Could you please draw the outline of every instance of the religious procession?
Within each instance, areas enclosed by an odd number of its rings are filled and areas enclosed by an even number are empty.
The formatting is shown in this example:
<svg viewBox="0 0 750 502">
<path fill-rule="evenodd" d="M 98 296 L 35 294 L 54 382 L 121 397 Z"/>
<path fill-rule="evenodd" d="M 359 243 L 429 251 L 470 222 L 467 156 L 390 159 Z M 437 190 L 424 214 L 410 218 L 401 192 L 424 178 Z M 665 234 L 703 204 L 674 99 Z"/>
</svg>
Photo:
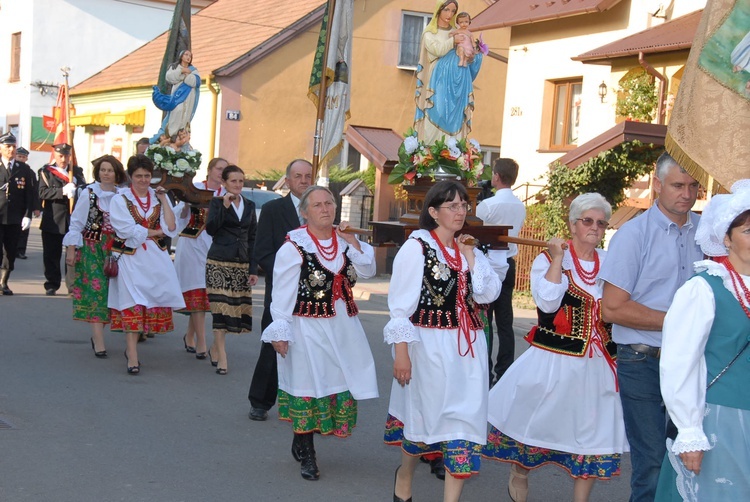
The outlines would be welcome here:
<svg viewBox="0 0 750 502">
<path fill-rule="evenodd" d="M 101 12 L 90 7 L 79 33 L 105 29 L 122 47 L 78 55 L 74 40 L 54 54 L 64 80 L 31 64 L 44 57 L 30 41 L 43 37 L 26 18 L 33 3 L 1 2 L 10 52 L 0 140 L 0 299 L 10 345 L 22 343 L 14 323 L 43 326 L 22 345 L 40 359 L 57 336 L 56 357 L 81 358 L 78 375 L 53 392 L 13 376 L 0 404 L 0 429 L 21 429 L 37 392 L 52 404 L 99 380 L 116 382 L 128 419 L 83 405 L 58 404 L 61 415 L 89 424 L 96 434 L 122 426 L 138 449 L 124 448 L 123 466 L 150 466 L 126 483 L 100 454 L 80 453 L 85 474 L 107 472 L 120 491 L 48 481 L 32 486 L 20 466 L 0 483 L 1 500 L 197 500 L 206 496 L 258 500 L 444 500 L 695 502 L 750 500 L 750 349 L 750 84 L 750 0 L 675 0 L 671 3 L 585 0 L 536 3 L 532 0 L 285 0 L 248 3 L 237 0 L 104 1 Z M 204 484 L 198 454 L 165 446 L 182 426 L 217 439 L 205 445 L 226 464 L 211 491 L 182 492 L 180 486 L 147 487 L 147 477 L 180 479 L 172 485 Z M 241 408 L 231 439 L 214 430 Z M 11 460 L 24 441 L 42 442 L 35 436 L 10 441 Z M 65 311 L 42 321 L 31 309 Z M 185 389 L 203 397 L 188 401 L 175 398 Z M 54 452 L 46 460 L 51 471 L 59 469 Z M 68 5 L 57 16 L 76 18 Z M 532 322 L 520 328 L 525 310 Z"/>
</svg>

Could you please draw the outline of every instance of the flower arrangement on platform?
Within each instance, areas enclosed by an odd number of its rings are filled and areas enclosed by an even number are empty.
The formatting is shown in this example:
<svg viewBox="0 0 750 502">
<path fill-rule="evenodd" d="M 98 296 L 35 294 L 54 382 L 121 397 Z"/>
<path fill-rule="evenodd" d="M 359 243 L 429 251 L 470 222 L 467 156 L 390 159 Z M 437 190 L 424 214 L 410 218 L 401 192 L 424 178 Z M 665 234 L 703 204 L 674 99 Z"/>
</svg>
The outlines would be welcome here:
<svg viewBox="0 0 750 502">
<path fill-rule="evenodd" d="M 491 169 L 482 162 L 482 151 L 478 141 L 471 139 L 459 139 L 445 136 L 430 146 L 419 140 L 415 131 L 411 128 L 407 133 L 404 141 L 399 148 L 399 160 L 389 176 L 388 183 L 395 184 L 413 181 L 417 178 L 428 176 L 433 179 L 437 176 L 446 178 L 453 177 L 465 181 L 468 186 L 475 186 L 480 180 L 489 180 L 491 176 Z"/>
<path fill-rule="evenodd" d="M 154 163 L 156 167 L 164 170 L 170 175 L 174 177 L 180 178 L 186 175 L 194 175 L 201 163 L 201 153 L 196 150 L 192 150 L 184 152 L 175 150 L 169 146 L 161 146 L 157 144 L 151 144 L 145 153 Z"/>
</svg>

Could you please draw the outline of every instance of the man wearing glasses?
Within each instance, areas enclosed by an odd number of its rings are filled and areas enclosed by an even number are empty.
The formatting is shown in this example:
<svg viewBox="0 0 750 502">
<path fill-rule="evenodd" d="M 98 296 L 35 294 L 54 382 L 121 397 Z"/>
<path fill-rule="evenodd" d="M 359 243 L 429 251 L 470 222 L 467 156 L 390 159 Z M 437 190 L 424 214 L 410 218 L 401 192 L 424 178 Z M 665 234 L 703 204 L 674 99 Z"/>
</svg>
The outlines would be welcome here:
<svg viewBox="0 0 750 502">
<path fill-rule="evenodd" d="M 704 257 L 694 238 L 700 217 L 691 211 L 697 197 L 699 185 L 672 157 L 665 153 L 658 158 L 653 186 L 659 198 L 652 207 L 636 218 L 623 225 L 612 238 L 599 278 L 603 282 L 602 310 L 605 321 L 613 323 L 613 340 L 618 344 L 617 371 L 626 432 L 631 449 L 632 476 L 630 502 L 654 500 L 660 468 L 665 453 L 666 427 L 665 410 L 660 393 L 659 362 L 663 320 L 676 291 L 693 273 L 693 263 Z"/>
</svg>

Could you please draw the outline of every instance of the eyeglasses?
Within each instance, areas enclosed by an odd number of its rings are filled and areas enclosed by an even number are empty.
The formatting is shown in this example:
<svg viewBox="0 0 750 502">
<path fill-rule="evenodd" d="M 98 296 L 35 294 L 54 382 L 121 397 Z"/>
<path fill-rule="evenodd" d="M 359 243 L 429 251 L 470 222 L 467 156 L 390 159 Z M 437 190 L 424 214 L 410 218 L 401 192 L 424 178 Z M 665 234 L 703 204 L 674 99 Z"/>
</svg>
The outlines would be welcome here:
<svg viewBox="0 0 750 502">
<path fill-rule="evenodd" d="M 446 206 L 439 206 L 439 208 L 445 208 L 455 213 L 462 212 L 468 212 L 471 206 L 467 203 L 454 203 Z"/>
<path fill-rule="evenodd" d="M 598 228 L 603 229 L 607 229 L 609 225 L 609 222 L 604 220 L 596 220 L 586 217 L 588 218 L 579 218 L 575 220 L 580 222 L 586 227 L 591 227 L 595 223 L 597 224 Z"/>
</svg>

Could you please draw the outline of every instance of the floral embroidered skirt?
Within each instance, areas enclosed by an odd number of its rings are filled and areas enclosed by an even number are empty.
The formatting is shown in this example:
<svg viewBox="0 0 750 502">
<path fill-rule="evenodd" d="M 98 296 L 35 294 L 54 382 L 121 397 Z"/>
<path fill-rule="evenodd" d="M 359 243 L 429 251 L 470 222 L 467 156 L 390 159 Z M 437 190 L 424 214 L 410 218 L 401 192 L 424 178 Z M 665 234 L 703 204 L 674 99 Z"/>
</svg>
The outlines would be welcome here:
<svg viewBox="0 0 750 502">
<path fill-rule="evenodd" d="M 357 402 L 352 396 L 350 392 L 346 391 L 321 398 L 293 396 L 282 390 L 278 390 L 279 419 L 291 422 L 294 433 L 303 433 L 318 432 L 323 435 L 332 435 L 344 438 L 350 436 L 356 424 L 358 411 Z"/>
<path fill-rule="evenodd" d="M 116 332 L 134 332 L 146 334 L 153 333 L 163 333 L 171 331 L 174 329 L 172 313 L 172 309 L 168 307 L 163 307 L 147 308 L 141 305 L 134 305 L 136 306 L 120 311 L 110 308 L 112 321 L 111 331 Z"/>
<path fill-rule="evenodd" d="M 410 441 L 403 436 L 403 423 L 395 417 L 389 414 L 386 422 L 384 442 L 389 445 L 400 446 L 402 451 L 412 456 L 420 456 L 424 455 L 428 458 L 442 455 L 446 471 L 455 478 L 467 478 L 479 472 L 481 464 L 482 445 L 465 440 L 453 440 L 430 444 Z"/>
<path fill-rule="evenodd" d="M 201 312 L 210 312 L 210 305 L 206 290 L 206 289 L 201 288 L 187 291 L 182 293 L 186 307 L 176 311 L 179 313 L 188 315 L 192 313 Z"/>
<path fill-rule="evenodd" d="M 487 443 L 482 452 L 482 456 L 494 460 L 515 463 L 527 469 L 533 469 L 549 463 L 555 464 L 568 471 L 572 478 L 595 478 L 605 480 L 620 474 L 621 454 L 591 455 L 582 455 L 526 445 L 515 440 L 504 434 L 493 426 L 489 433 Z"/>
<path fill-rule="evenodd" d="M 249 274 L 249 267 L 247 263 L 231 262 L 225 262 L 208 259 L 206 265 L 206 289 L 213 319 L 212 326 L 214 330 L 224 330 L 234 333 L 250 332 L 252 328 L 252 291 L 248 282 Z"/>
<path fill-rule="evenodd" d="M 104 242 L 84 240 L 84 245 L 78 249 L 76 258 L 74 282 L 71 292 L 73 300 L 73 319 L 93 323 L 109 323 L 110 319 L 109 310 L 107 306 L 109 286 L 109 279 L 104 275 L 103 268 L 104 260 L 107 253 L 104 248 Z"/>
</svg>

